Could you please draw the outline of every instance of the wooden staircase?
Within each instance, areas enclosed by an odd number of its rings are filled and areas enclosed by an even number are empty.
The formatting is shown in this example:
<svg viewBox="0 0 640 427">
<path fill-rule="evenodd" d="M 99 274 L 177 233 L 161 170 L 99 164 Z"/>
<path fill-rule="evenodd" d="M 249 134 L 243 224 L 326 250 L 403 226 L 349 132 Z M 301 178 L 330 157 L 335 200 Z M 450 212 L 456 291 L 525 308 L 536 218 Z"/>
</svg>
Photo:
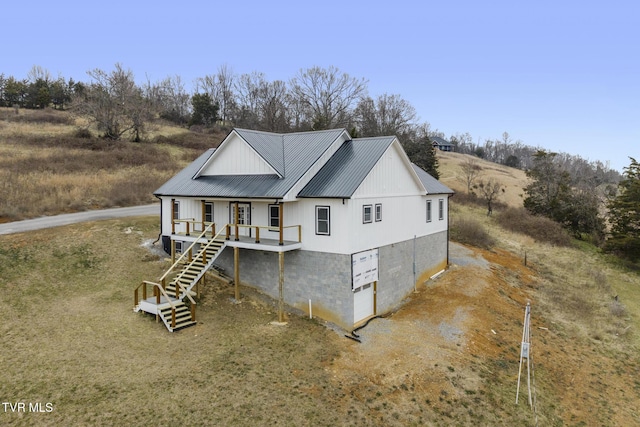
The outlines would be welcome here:
<svg viewBox="0 0 640 427">
<path fill-rule="evenodd" d="M 224 228 L 214 236 L 210 238 L 205 237 L 207 233 L 214 224 L 210 224 L 202 233 L 162 276 L 159 283 L 145 281 L 134 290 L 134 312 L 142 311 L 156 315 L 157 319 L 161 319 L 169 331 L 174 331 L 195 325 L 195 309 L 196 301 L 192 298 L 195 294 L 192 289 L 204 275 L 213 265 L 215 260 L 226 246 L 226 240 L 221 235 Z M 147 299 L 147 285 L 151 285 L 153 289 L 153 297 Z M 201 245 L 195 256 L 189 256 L 196 245 Z M 139 299 L 139 291 L 142 287 L 142 299 Z M 185 303 L 185 299 L 189 300 L 190 306 Z M 170 284 L 165 285 L 168 279 Z M 170 280 L 172 274 L 176 275 Z"/>
<path fill-rule="evenodd" d="M 222 239 L 219 240 L 211 239 L 208 244 L 201 248 L 192 261 L 185 265 L 182 269 L 169 284 L 166 288 L 168 294 L 181 300 L 186 297 L 186 293 L 195 294 L 192 289 L 205 273 L 212 267 L 215 260 L 224 247 L 226 242 Z M 179 295 L 176 295 L 176 284 L 180 290 Z"/>
<path fill-rule="evenodd" d="M 183 301 L 174 302 L 174 307 L 168 306 L 168 305 L 159 310 L 158 314 L 169 331 L 173 332 L 177 330 L 186 328 L 197 324 L 196 320 L 192 320 L 192 315 L 191 311 Z M 175 321 L 174 323 L 173 314 L 175 309 Z"/>
</svg>

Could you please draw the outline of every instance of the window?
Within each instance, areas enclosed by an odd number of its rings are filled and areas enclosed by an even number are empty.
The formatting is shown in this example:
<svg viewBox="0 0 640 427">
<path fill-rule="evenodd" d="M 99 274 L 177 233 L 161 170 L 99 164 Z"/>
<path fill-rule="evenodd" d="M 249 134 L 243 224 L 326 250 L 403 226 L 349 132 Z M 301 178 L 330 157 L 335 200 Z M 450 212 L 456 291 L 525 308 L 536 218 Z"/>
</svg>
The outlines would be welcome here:
<svg viewBox="0 0 640 427">
<path fill-rule="evenodd" d="M 371 223 L 372 221 L 372 205 L 364 205 L 363 208 L 363 223 Z"/>
<path fill-rule="evenodd" d="M 378 222 L 382 220 L 382 205 L 380 204 L 376 204 L 375 207 L 375 221 Z"/>
<path fill-rule="evenodd" d="M 205 210 L 205 214 L 204 221 L 210 223 L 214 222 L 213 202 L 205 202 L 204 204 Z"/>
<path fill-rule="evenodd" d="M 175 241 L 175 253 L 177 254 L 181 254 L 183 251 L 183 242 L 181 241 Z"/>
<path fill-rule="evenodd" d="M 444 218 L 444 201 L 445 200 L 441 199 L 439 201 L 439 220 L 443 220 Z"/>
<path fill-rule="evenodd" d="M 316 234 L 321 235 L 330 235 L 330 206 L 316 206 Z"/>
<path fill-rule="evenodd" d="M 280 218 L 280 214 L 279 205 L 270 205 L 268 206 L 269 212 L 269 226 L 272 227 L 279 228 Z"/>
<path fill-rule="evenodd" d="M 432 204 L 431 200 L 427 200 L 426 203 L 426 222 L 431 222 L 432 220 Z"/>
<path fill-rule="evenodd" d="M 180 219 L 180 203 L 181 202 L 173 200 L 173 219 L 176 220 Z"/>
</svg>

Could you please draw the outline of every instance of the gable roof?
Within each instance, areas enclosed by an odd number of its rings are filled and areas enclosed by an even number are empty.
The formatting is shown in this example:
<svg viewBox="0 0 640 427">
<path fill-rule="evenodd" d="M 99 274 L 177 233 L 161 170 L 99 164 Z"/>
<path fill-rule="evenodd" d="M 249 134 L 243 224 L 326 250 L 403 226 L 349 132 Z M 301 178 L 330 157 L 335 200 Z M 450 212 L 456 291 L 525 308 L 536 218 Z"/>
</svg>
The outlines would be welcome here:
<svg viewBox="0 0 640 427">
<path fill-rule="evenodd" d="M 334 143 L 350 139 L 345 129 L 338 129 L 322 131 L 279 134 L 242 129 L 233 129 L 218 149 L 233 136 L 237 135 L 245 142 L 277 172 L 277 174 L 245 175 L 203 175 L 202 173 L 210 162 L 215 161 L 215 149 L 210 149 L 155 191 L 155 195 L 167 195 L 200 197 L 281 198 L 286 194 Z"/>
<path fill-rule="evenodd" d="M 340 198 L 350 198 L 361 183 L 395 139 L 395 137 L 378 137 L 376 138 L 360 138 L 345 142 L 305 187 L 298 193 L 297 197 Z"/>
<path fill-rule="evenodd" d="M 279 134 L 241 129 L 233 129 L 220 146 L 236 135 L 253 148 L 255 152 L 271 166 L 276 173 L 271 174 L 237 175 L 208 175 L 202 174 L 216 157 L 216 149 L 209 149 L 153 193 L 156 195 L 170 196 L 236 198 L 283 198 L 296 184 L 308 181 L 295 197 L 350 198 L 388 148 L 396 140 L 394 136 L 351 139 L 345 129 Z M 452 191 L 412 163 L 415 172 L 427 193 L 453 193 Z M 311 176 L 304 178 L 306 172 L 313 168 L 316 173 Z M 322 166 L 319 162 L 324 154 L 328 158 Z"/>
<path fill-rule="evenodd" d="M 434 136 L 433 137 L 429 137 L 433 144 L 440 146 L 449 146 L 453 147 L 453 144 L 440 137 Z"/>
</svg>

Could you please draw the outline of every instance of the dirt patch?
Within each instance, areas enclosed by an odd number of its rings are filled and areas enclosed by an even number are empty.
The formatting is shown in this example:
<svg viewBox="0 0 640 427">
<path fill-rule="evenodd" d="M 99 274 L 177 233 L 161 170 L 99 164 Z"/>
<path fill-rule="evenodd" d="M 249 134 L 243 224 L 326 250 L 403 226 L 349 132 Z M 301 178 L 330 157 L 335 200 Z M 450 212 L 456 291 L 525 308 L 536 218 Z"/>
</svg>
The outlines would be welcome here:
<svg viewBox="0 0 640 427">
<path fill-rule="evenodd" d="M 572 425 L 628 425 L 638 421 L 632 410 L 616 403 L 623 396 L 635 395 L 633 383 L 621 386 L 601 372 L 620 364 L 604 355 L 584 356 L 595 351 L 589 348 L 589 343 L 571 341 L 559 326 L 551 323 L 538 311 L 534 296 L 540 281 L 534 271 L 524 266 L 521 259 L 506 251 L 472 249 L 451 243 L 452 265 L 447 272 L 420 289 L 392 316 L 373 320 L 358 333 L 362 343 L 349 343 L 331 369 L 332 377 L 368 405 L 373 417 L 392 424 L 394 419 L 378 404 L 381 390 L 397 410 L 402 409 L 404 422 L 442 425 L 484 422 L 488 425 L 505 425 L 505 420 L 518 421 L 525 425 L 557 425 L 568 422 Z M 524 363 L 519 405 L 515 404 L 524 311 L 527 302 L 532 302 L 532 398 L 536 403 L 535 412 L 529 407 L 526 368 Z M 634 364 L 619 368 L 632 372 Z"/>
</svg>

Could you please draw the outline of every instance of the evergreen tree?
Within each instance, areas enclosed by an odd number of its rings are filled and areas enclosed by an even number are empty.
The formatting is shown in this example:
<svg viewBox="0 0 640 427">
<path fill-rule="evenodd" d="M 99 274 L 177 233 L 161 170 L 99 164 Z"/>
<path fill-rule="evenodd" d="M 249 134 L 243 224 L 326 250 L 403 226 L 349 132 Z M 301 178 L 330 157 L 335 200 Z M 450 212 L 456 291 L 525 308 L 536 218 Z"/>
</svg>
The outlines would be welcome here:
<svg viewBox="0 0 640 427">
<path fill-rule="evenodd" d="M 595 240 L 600 240 L 603 234 L 604 224 L 599 214 L 599 202 L 592 187 L 588 190 L 581 189 L 579 185 L 572 185 L 571 178 L 568 172 L 562 170 L 555 160 L 557 154 L 540 150 L 534 155 L 533 166 L 525 172 L 531 181 L 525 188 L 524 206 L 531 214 L 547 217 L 561 224 L 578 238 L 585 234 L 591 235 Z"/>
<path fill-rule="evenodd" d="M 609 215 L 609 221 L 611 225 L 610 236 L 605 245 L 605 249 L 631 261 L 636 262 L 640 261 L 640 165 L 634 158 L 630 158 L 631 162 L 630 166 L 625 168 L 624 179 L 620 182 L 618 195 L 608 203 Z"/>
<path fill-rule="evenodd" d="M 218 118 L 218 104 L 214 102 L 208 93 L 197 93 L 192 96 L 191 102 L 193 111 L 189 125 L 203 125 L 209 127 L 214 125 Z"/>
<path fill-rule="evenodd" d="M 428 138 L 426 138 L 420 141 L 413 141 L 409 140 L 404 142 L 403 147 L 407 155 L 412 162 L 435 178 L 439 180 L 438 161 L 434 148 Z"/>
</svg>

